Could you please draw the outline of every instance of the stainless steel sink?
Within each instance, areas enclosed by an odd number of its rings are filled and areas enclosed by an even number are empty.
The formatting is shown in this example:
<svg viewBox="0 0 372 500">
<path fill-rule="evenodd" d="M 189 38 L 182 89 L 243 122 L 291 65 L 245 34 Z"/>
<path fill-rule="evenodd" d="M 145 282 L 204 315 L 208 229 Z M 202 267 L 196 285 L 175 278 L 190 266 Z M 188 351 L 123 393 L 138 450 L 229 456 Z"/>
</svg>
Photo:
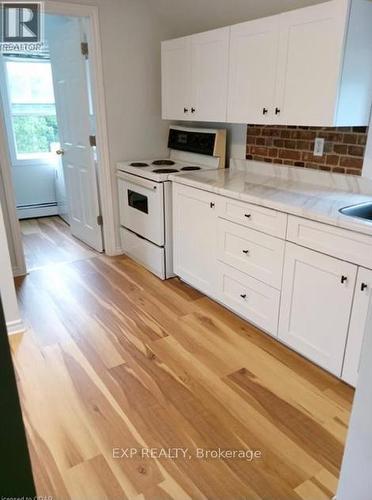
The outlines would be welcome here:
<svg viewBox="0 0 372 500">
<path fill-rule="evenodd" d="M 342 214 L 352 217 L 358 218 L 366 220 L 371 220 L 372 222 L 372 202 L 368 202 L 364 203 L 351 206 L 345 207 L 339 210 Z"/>
</svg>

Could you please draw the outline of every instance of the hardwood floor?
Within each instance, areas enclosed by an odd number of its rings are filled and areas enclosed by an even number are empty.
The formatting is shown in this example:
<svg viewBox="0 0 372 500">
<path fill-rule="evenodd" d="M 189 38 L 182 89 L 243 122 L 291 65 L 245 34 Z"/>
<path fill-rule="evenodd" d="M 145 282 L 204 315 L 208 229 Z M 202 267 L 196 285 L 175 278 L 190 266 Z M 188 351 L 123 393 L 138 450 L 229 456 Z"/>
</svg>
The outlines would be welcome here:
<svg viewBox="0 0 372 500">
<path fill-rule="evenodd" d="M 28 271 L 38 269 L 50 265 L 54 265 L 74 261 L 91 257 L 96 254 L 90 248 L 71 235 L 69 227 L 60 217 L 55 216 L 35 219 L 20 220 L 20 223 L 26 262 L 26 267 Z"/>
<path fill-rule="evenodd" d="M 113 498 L 148 499 L 217 499 L 282 500 L 293 499 L 316 500 L 329 499 L 335 493 L 353 394 L 352 389 L 260 332 L 225 309 L 176 279 L 162 282 L 129 259 L 96 257 L 31 272 L 18 286 L 21 307 L 29 327 L 25 335 L 12 338 L 12 346 L 38 493 L 56 498 L 93 499 Z M 251 461 L 241 458 L 198 458 L 196 448 L 207 450 L 256 450 L 263 455 Z M 176 448 L 188 449 L 185 455 L 151 457 L 140 455 L 148 447 L 158 454 L 163 447 L 173 455 Z M 120 457 L 122 447 L 135 450 L 132 458 Z"/>
</svg>

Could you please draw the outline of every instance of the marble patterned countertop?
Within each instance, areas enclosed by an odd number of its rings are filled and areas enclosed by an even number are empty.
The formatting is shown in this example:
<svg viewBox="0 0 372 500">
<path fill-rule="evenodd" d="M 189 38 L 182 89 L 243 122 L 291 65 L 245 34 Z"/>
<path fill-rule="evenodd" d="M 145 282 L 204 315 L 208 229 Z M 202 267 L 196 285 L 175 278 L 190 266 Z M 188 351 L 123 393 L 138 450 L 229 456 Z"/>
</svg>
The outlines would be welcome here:
<svg viewBox="0 0 372 500">
<path fill-rule="evenodd" d="M 229 169 L 211 170 L 169 176 L 172 181 L 235 199 L 262 206 L 305 218 L 370 235 L 372 236 L 372 221 L 355 218 L 341 214 L 338 210 L 343 207 L 365 202 L 372 201 L 372 181 L 361 177 L 353 176 L 279 165 L 275 165 L 246 160 L 231 160 Z"/>
</svg>

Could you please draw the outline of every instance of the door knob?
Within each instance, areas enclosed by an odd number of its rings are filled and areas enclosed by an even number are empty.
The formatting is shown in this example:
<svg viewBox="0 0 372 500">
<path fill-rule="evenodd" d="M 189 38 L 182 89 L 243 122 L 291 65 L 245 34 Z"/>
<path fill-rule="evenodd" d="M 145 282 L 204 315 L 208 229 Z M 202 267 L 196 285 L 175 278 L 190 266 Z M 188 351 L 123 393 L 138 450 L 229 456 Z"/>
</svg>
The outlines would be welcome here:
<svg viewBox="0 0 372 500">
<path fill-rule="evenodd" d="M 184 107 L 184 113 L 187 113 L 189 111 L 188 108 Z"/>
<path fill-rule="evenodd" d="M 57 151 L 56 149 L 56 154 L 59 155 L 64 155 L 65 153 L 66 152 L 62 149 L 58 149 Z"/>
<path fill-rule="evenodd" d="M 196 110 L 193 106 L 191 109 L 192 114 L 193 112 L 194 114 Z"/>
<path fill-rule="evenodd" d="M 368 286 L 366 283 L 362 283 L 361 286 L 361 290 L 362 292 L 369 287 Z"/>
<path fill-rule="evenodd" d="M 268 113 L 268 109 L 264 107 L 263 110 L 262 114 L 263 112 L 263 116 L 264 115 Z"/>
<path fill-rule="evenodd" d="M 348 279 L 347 276 L 343 275 L 342 275 L 341 279 L 341 283 L 344 284 L 347 280 Z"/>
<path fill-rule="evenodd" d="M 275 109 L 275 113 L 277 116 L 280 112 L 280 110 L 277 106 Z"/>
</svg>

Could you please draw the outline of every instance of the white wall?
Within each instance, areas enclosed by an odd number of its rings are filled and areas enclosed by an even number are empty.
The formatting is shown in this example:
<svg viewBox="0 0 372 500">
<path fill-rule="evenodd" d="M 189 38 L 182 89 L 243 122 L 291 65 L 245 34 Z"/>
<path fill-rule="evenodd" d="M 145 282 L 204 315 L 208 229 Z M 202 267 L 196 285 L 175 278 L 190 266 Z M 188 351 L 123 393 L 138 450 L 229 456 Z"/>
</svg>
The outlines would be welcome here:
<svg viewBox="0 0 372 500">
<path fill-rule="evenodd" d="M 0 208 L 0 293 L 3 304 L 6 322 L 8 329 L 8 333 L 15 333 L 23 330 L 23 324 L 20 318 L 16 296 L 12 273 L 11 264 L 8 248 L 4 222 L 1 207 Z"/>
<path fill-rule="evenodd" d="M 258 18 L 276 14 L 286 11 L 311 5 L 320 3 L 327 0 L 186 0 L 147 0 L 149 7 L 160 16 L 164 19 L 167 24 L 173 28 L 174 36 L 182 36 Z"/>
<path fill-rule="evenodd" d="M 33 165 L 12 166 L 12 175 L 15 192 L 17 206 L 24 205 L 30 205 L 44 203 L 51 203 L 56 202 L 55 181 L 55 165 L 51 164 L 37 164 Z"/>
</svg>

